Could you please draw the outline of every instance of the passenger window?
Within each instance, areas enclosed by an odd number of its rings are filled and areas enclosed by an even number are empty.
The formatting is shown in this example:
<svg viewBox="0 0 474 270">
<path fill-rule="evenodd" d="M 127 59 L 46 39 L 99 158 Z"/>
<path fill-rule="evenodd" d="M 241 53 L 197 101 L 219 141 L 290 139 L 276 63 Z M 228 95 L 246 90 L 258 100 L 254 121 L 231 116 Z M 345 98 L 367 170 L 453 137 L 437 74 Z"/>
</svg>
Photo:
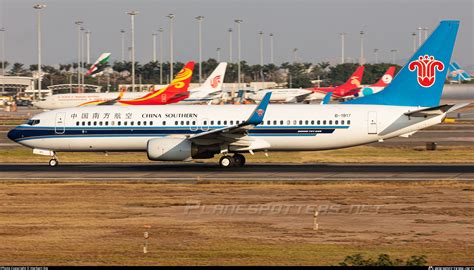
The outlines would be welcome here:
<svg viewBox="0 0 474 270">
<path fill-rule="evenodd" d="M 85 121 L 83 121 L 82 124 L 82 126 L 85 126 Z"/>
<path fill-rule="evenodd" d="M 323 120 L 323 125 L 326 125 L 326 120 Z"/>
<path fill-rule="evenodd" d="M 314 120 L 311 120 L 311 125 L 314 125 Z"/>
<path fill-rule="evenodd" d="M 347 125 L 350 125 L 351 121 L 349 119 L 347 122 Z"/>
<path fill-rule="evenodd" d="M 332 125 L 332 120 L 329 120 L 329 125 Z"/>
<path fill-rule="evenodd" d="M 280 120 L 280 125 L 283 125 L 284 123 L 284 121 L 282 120 Z"/>
<path fill-rule="evenodd" d="M 93 124 L 95 127 L 97 124 L 97 122 L 95 120 Z"/>
<path fill-rule="evenodd" d="M 305 125 L 308 125 L 309 124 L 308 120 L 305 120 Z"/>
<path fill-rule="evenodd" d="M 321 125 L 319 124 L 321 123 L 319 119 L 317 122 L 317 125 Z"/>
<path fill-rule="evenodd" d="M 220 125 L 221 123 L 220 119 L 218 122 L 217 120 L 217 125 Z"/>
<path fill-rule="evenodd" d="M 118 126 L 122 125 L 121 124 L 121 121 L 118 121 Z"/>
<path fill-rule="evenodd" d="M 79 126 L 79 123 L 81 122 L 77 121 L 76 124 L 76 126 Z"/>
<path fill-rule="evenodd" d="M 184 121 L 181 121 L 181 125 L 183 126 L 184 125 Z"/>
<path fill-rule="evenodd" d="M 124 123 L 124 126 L 126 126 L 128 122 L 126 120 Z"/>
<path fill-rule="evenodd" d="M 192 121 L 192 125 L 196 125 L 196 121 Z"/>
<path fill-rule="evenodd" d="M 134 125 L 134 121 L 131 121 L 130 124 L 132 127 Z"/>
<path fill-rule="evenodd" d="M 277 121 L 275 119 L 273 122 L 274 125 L 277 125 Z"/>
<path fill-rule="evenodd" d="M 190 122 L 188 121 L 186 121 L 186 125 L 189 125 Z"/>
<path fill-rule="evenodd" d="M 341 124 L 344 125 L 345 121 L 343 120 L 341 120 Z"/>
<path fill-rule="evenodd" d="M 91 122 L 89 120 L 87 124 L 89 126 L 91 126 Z"/>
<path fill-rule="evenodd" d="M 141 121 L 137 121 L 137 124 L 138 126 L 141 125 Z"/>
<path fill-rule="evenodd" d="M 166 121 L 163 121 L 162 124 L 164 127 L 166 125 Z"/>
<path fill-rule="evenodd" d="M 299 124 L 302 125 L 303 123 L 302 119 L 301 121 L 300 119 Z"/>
<path fill-rule="evenodd" d="M 270 125 L 271 123 L 271 121 L 269 120 L 267 120 L 267 125 Z"/>
<path fill-rule="evenodd" d="M 335 125 L 338 125 L 338 120 L 335 120 Z"/>
<path fill-rule="evenodd" d="M 108 126 L 108 121 L 105 121 L 105 126 Z"/>
<path fill-rule="evenodd" d="M 233 125 L 233 120 L 230 120 L 230 125 Z"/>
<path fill-rule="evenodd" d="M 207 121 L 203 121 L 203 125 L 207 125 Z"/>
<path fill-rule="evenodd" d="M 224 120 L 224 125 L 227 125 L 227 120 Z"/>
<path fill-rule="evenodd" d="M 291 123 L 291 121 L 289 120 L 287 120 L 287 125 L 290 125 Z"/>
<path fill-rule="evenodd" d="M 214 121 L 212 119 L 211 124 L 212 125 L 214 125 Z"/>
</svg>

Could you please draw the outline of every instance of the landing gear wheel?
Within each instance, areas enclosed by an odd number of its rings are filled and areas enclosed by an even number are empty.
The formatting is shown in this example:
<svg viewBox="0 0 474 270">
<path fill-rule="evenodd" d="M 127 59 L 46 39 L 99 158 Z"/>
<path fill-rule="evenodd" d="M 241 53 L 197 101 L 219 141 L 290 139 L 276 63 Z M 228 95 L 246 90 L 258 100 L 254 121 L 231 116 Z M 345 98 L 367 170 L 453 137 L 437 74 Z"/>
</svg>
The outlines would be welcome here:
<svg viewBox="0 0 474 270">
<path fill-rule="evenodd" d="M 234 154 L 233 158 L 235 162 L 235 166 L 238 167 L 243 167 L 245 164 L 246 160 L 244 155 L 240 154 Z"/>
<path fill-rule="evenodd" d="M 224 156 L 220 159 L 219 163 L 222 168 L 229 168 L 234 166 L 235 162 L 233 157 L 229 156 Z"/>
<path fill-rule="evenodd" d="M 59 163 L 57 159 L 52 159 L 49 161 L 49 165 L 52 167 L 56 167 Z"/>
</svg>

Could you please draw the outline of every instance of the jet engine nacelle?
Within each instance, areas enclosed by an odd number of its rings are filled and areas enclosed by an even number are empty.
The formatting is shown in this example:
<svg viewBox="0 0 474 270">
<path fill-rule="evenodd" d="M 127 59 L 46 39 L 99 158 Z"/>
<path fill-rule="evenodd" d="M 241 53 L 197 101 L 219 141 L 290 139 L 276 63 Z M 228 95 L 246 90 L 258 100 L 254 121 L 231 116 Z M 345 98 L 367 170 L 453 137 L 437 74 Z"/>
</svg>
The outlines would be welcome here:
<svg viewBox="0 0 474 270">
<path fill-rule="evenodd" d="M 156 138 L 148 141 L 147 146 L 147 155 L 150 160 L 159 161 L 182 161 L 189 160 L 193 158 L 212 158 L 215 154 L 220 152 L 220 145 L 198 146 L 194 145 L 190 140 L 183 138 Z"/>
</svg>

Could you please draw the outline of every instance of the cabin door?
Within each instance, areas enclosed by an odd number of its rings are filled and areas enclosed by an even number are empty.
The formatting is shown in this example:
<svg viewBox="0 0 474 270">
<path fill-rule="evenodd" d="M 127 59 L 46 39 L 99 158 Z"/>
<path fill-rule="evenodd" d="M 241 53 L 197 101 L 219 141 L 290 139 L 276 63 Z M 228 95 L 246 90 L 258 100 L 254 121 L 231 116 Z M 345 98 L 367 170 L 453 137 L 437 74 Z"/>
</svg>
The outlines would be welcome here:
<svg viewBox="0 0 474 270">
<path fill-rule="evenodd" d="M 58 134 L 64 134 L 65 130 L 65 113 L 58 113 L 56 114 L 55 123 L 55 133 Z"/>
<path fill-rule="evenodd" d="M 377 112 L 368 112 L 368 134 L 377 134 Z"/>
</svg>

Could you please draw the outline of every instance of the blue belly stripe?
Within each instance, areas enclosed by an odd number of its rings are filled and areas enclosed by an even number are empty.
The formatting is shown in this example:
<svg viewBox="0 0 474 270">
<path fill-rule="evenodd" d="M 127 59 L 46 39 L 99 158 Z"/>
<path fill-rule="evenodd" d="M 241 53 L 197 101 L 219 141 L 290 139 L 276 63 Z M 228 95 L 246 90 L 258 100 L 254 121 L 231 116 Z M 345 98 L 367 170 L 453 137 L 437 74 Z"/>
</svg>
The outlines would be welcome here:
<svg viewBox="0 0 474 270">
<path fill-rule="evenodd" d="M 15 129 L 21 135 L 16 140 L 17 142 L 26 140 L 52 138 L 81 138 L 104 137 L 160 137 L 172 135 L 178 135 L 197 134 L 204 131 L 191 126 L 181 127 L 103 127 L 68 127 L 64 128 L 64 133 L 62 128 L 55 129 L 55 127 L 23 127 L 21 126 Z M 318 134 L 331 134 L 337 129 L 347 129 L 349 126 L 271 126 L 261 126 L 249 130 L 249 136 L 315 136 Z M 211 126 L 209 130 L 222 127 L 223 126 Z M 58 130 L 62 134 L 57 134 L 54 130 Z"/>
</svg>

